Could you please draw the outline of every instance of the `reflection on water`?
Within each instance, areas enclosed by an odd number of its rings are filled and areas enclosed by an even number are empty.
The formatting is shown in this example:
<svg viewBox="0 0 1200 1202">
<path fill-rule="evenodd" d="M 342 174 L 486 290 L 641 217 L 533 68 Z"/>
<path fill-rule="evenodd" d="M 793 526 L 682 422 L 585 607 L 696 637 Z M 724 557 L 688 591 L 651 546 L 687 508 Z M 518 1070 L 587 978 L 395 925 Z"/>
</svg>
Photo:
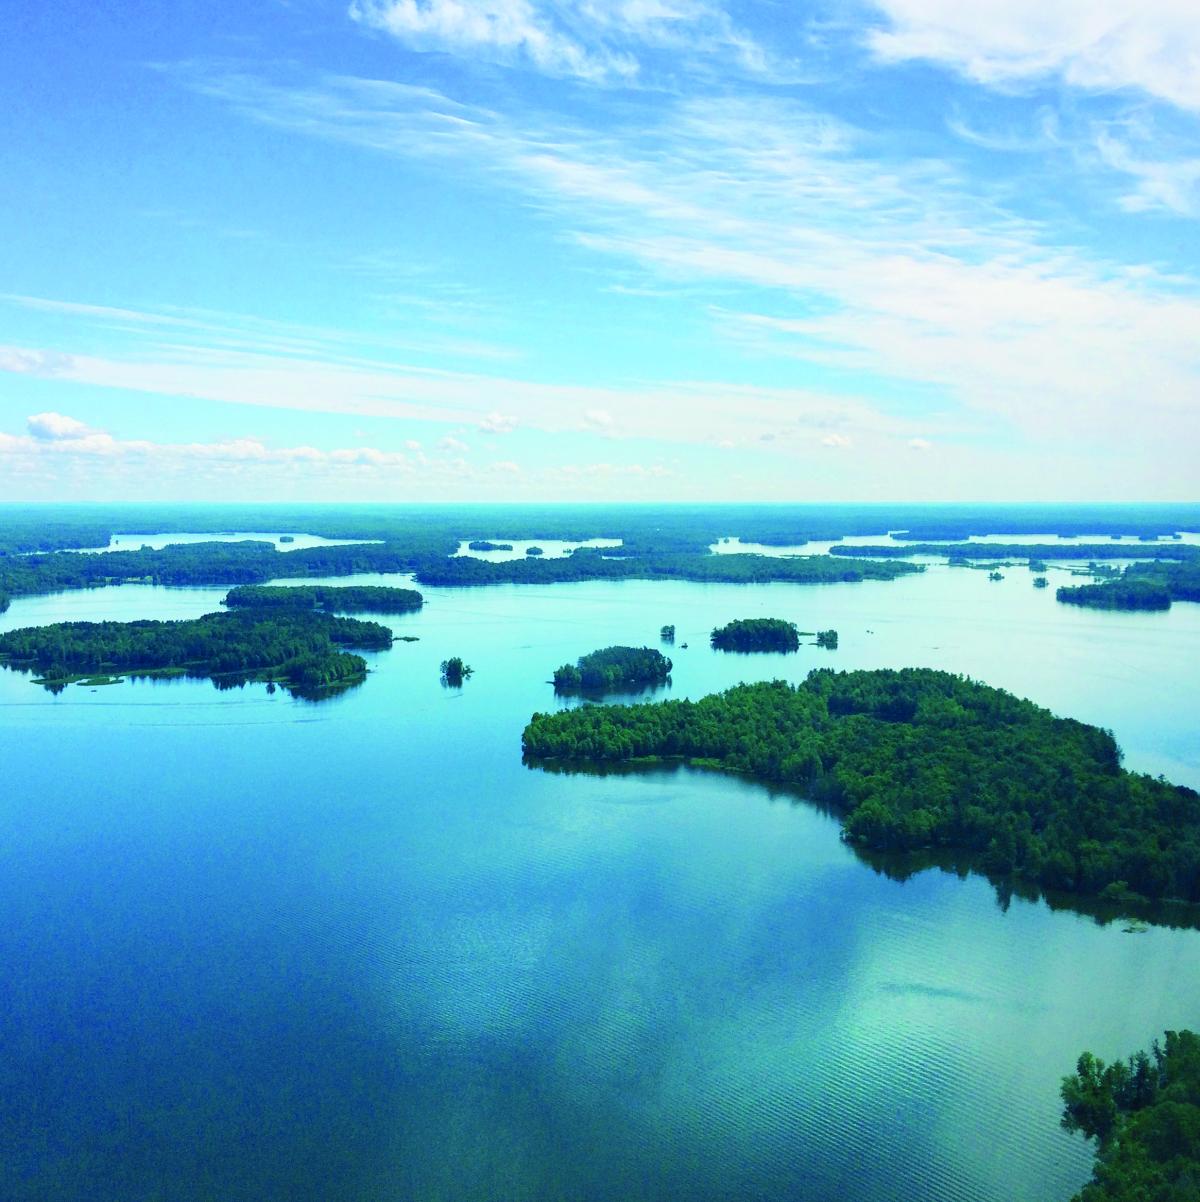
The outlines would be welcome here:
<svg viewBox="0 0 1200 1202">
<path fill-rule="evenodd" d="M 361 688 L 314 706 L 256 684 L 222 692 L 201 681 L 134 682 L 49 696 L 18 673 L 0 671 L 1 848 L 0 1194 L 7 1198 L 663 1199 L 1066 1200 L 1087 1175 L 1090 1151 L 1058 1129 L 1058 1083 L 1085 1046 L 1108 1059 L 1146 1045 L 1161 1029 L 1200 1023 L 1196 932 L 1157 926 L 1138 934 L 943 866 L 864 858 L 839 840 L 837 819 L 787 792 L 680 767 L 598 776 L 527 771 L 519 736 L 531 712 L 558 705 L 548 680 L 556 666 L 604 645 L 654 645 L 665 622 L 678 628 L 669 696 L 699 696 L 745 679 L 800 679 L 813 667 L 930 666 L 965 672 L 1116 732 L 1129 765 L 1200 785 L 1193 715 L 1200 709 L 1200 606 L 1180 604 L 1165 614 L 1108 614 L 1061 606 L 1017 571 L 1000 581 L 936 566 L 917 579 L 815 587 L 592 582 L 539 588 L 427 589 L 424 610 L 387 620 L 397 634 L 420 639 L 366 656 L 372 672 Z M 185 617 L 215 610 L 225 590 L 128 586 L 14 601 L 3 627 L 78 617 Z M 733 658 L 710 651 L 707 632 L 736 617 L 781 616 L 806 629 L 838 628 L 840 650 Z M 441 689 L 439 664 L 457 654 L 476 670 L 463 690 Z"/>
</svg>

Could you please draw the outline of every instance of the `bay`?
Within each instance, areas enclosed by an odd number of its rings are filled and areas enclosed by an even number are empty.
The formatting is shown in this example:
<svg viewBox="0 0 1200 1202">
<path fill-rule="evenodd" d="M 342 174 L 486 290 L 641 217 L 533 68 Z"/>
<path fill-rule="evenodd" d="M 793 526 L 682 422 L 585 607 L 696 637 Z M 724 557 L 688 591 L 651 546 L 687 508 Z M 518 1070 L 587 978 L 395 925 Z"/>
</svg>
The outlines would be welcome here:
<svg viewBox="0 0 1200 1202">
<path fill-rule="evenodd" d="M 640 1198 L 1067 1199 L 1088 1174 L 1090 1149 L 1058 1130 L 1057 1082 L 1085 1046 L 1108 1058 L 1143 1046 L 1164 1028 L 1200 1023 L 1197 932 L 1154 928 L 1140 936 L 1019 898 L 1003 909 L 986 880 L 929 870 L 902 883 L 872 870 L 837 838 L 837 821 L 803 801 L 736 778 L 680 768 L 608 776 L 560 775 L 522 766 L 518 739 L 531 712 L 560 706 L 547 682 L 556 665 L 608 643 L 654 644 L 661 624 L 677 625 L 672 686 L 655 696 L 699 696 L 745 679 L 801 679 L 813 667 L 931 666 L 964 672 L 1115 732 L 1130 766 L 1198 787 L 1200 608 L 1181 603 L 1161 615 L 1092 612 L 1059 605 L 1023 568 L 988 574 L 934 565 L 920 578 L 817 587 L 628 582 L 424 591 L 426 609 L 390 622 L 418 640 L 372 656 L 365 685 L 316 705 L 254 685 L 223 692 L 204 681 L 145 681 L 48 695 L 21 673 L 0 672 L 0 898 L 3 904 L 0 1048 L 0 1191 L 7 1198 L 633 1199 Z M 216 608 L 224 590 L 131 586 L 14 600 L 2 628 L 75 618 L 189 617 Z M 784 616 L 806 630 L 839 629 L 840 650 L 746 657 L 711 652 L 706 632 L 733 617 Z M 442 687 L 436 665 L 459 654 L 476 669 L 462 691 Z M 404 583 L 396 577 L 357 577 L 331 583 Z"/>
</svg>

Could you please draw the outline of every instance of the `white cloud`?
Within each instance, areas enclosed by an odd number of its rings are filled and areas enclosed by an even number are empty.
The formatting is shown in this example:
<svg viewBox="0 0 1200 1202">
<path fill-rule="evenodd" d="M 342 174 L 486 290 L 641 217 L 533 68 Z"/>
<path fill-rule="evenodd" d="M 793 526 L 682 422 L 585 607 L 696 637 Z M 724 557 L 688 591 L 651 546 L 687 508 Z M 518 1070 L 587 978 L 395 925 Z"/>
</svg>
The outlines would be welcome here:
<svg viewBox="0 0 1200 1202">
<path fill-rule="evenodd" d="M 586 425 L 594 429 L 604 431 L 610 430 L 615 423 L 612 414 L 604 409 L 594 408 L 587 410 L 584 414 L 584 421 Z"/>
<path fill-rule="evenodd" d="M 875 6 L 888 18 L 889 27 L 873 29 L 867 37 L 871 49 L 886 61 L 922 59 L 943 64 L 979 82 L 1000 85 L 1058 76 L 1071 85 L 1088 89 L 1136 89 L 1184 109 L 1200 111 L 1200 20 L 1194 0 L 964 0 L 874 0 Z"/>
<path fill-rule="evenodd" d="M 27 427 L 30 434 L 35 438 L 49 441 L 67 439 L 81 439 L 90 432 L 87 426 L 76 419 L 54 412 L 45 412 L 28 416 Z"/>
<path fill-rule="evenodd" d="M 592 52 L 568 34 L 530 0 L 355 0 L 349 11 L 354 19 L 394 36 L 418 49 L 439 49 L 466 55 L 481 55 L 502 61 L 525 60 L 544 73 L 598 81 L 614 76 L 627 77 L 636 73 L 637 65 L 633 59 L 601 47 Z"/>
<path fill-rule="evenodd" d="M 919 437 L 915 437 L 908 440 L 907 445 L 909 449 L 919 452 L 923 452 L 931 449 L 932 444 L 929 440 Z"/>
<path fill-rule="evenodd" d="M 511 433 L 518 426 L 518 420 L 516 416 L 502 413 L 498 411 L 493 411 L 482 418 L 479 423 L 479 429 L 485 434 L 502 434 Z"/>
<path fill-rule="evenodd" d="M 469 451 L 469 446 L 459 439 L 452 435 L 446 435 L 439 441 L 438 446 L 440 450 L 462 454 Z"/>
<path fill-rule="evenodd" d="M 847 449 L 852 447 L 853 443 L 851 438 L 845 435 L 835 432 L 825 435 L 821 440 L 821 445 L 828 448 Z"/>
<path fill-rule="evenodd" d="M 649 76 L 675 77 L 681 69 L 710 70 L 718 60 L 725 70 L 782 81 L 800 78 L 796 65 L 779 60 L 734 23 L 719 0 L 353 0 L 349 14 L 360 23 L 391 35 L 413 50 L 447 52 L 469 59 L 532 67 L 545 75 L 571 78 L 593 84 L 634 84 Z"/>
</svg>

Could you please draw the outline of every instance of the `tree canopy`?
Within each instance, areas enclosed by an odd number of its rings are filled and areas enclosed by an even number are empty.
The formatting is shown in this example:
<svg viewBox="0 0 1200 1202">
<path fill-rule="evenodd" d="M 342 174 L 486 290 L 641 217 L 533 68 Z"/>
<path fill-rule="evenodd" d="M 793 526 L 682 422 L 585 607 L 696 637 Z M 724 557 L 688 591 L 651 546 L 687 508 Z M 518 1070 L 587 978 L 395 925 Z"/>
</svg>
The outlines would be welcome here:
<svg viewBox="0 0 1200 1202">
<path fill-rule="evenodd" d="M 673 662 L 657 650 L 647 647 L 611 646 L 590 653 L 579 658 L 575 665 L 564 664 L 555 671 L 553 678 L 556 690 L 561 692 L 580 691 L 601 691 L 664 683 L 669 677 Z"/>
<path fill-rule="evenodd" d="M 423 595 L 416 590 L 378 586 L 295 585 L 291 586 L 243 585 L 230 590 L 222 602 L 229 608 L 269 608 L 294 607 L 344 613 L 365 612 L 397 614 L 415 611 L 423 606 Z"/>
<path fill-rule="evenodd" d="M 391 632 L 380 624 L 292 608 L 214 613 L 184 621 L 70 622 L 24 628 L 0 634 L 0 661 L 38 671 L 46 687 L 57 688 L 78 677 L 110 673 L 144 675 L 174 672 L 237 684 L 253 678 L 277 681 L 299 693 L 309 693 L 363 678 L 367 663 L 345 649 L 383 649 L 391 646 Z"/>
<path fill-rule="evenodd" d="M 1063 1128 L 1098 1141 L 1092 1181 L 1076 1196 L 1075 1202 L 1193 1202 L 1200 1197 L 1200 1036 L 1190 1030 L 1168 1031 L 1163 1044 L 1155 1041 L 1149 1054 L 1144 1051 L 1109 1065 L 1086 1051 L 1079 1057 L 1076 1073 L 1062 1079 Z"/>
<path fill-rule="evenodd" d="M 753 618 L 734 620 L 711 631 L 710 644 L 717 650 L 745 652 L 789 652 L 799 649 L 799 635 L 795 623 L 775 618 Z"/>
</svg>

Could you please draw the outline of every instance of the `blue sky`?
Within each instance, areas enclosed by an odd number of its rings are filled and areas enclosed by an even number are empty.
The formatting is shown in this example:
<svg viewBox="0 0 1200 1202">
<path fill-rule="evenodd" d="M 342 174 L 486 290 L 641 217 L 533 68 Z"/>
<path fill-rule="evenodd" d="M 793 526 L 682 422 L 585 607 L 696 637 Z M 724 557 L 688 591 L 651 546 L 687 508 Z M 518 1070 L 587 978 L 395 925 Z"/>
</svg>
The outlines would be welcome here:
<svg viewBox="0 0 1200 1202">
<path fill-rule="evenodd" d="M 694 0 L 250 0 L 238 4 L 64 1 L 7 7 L 0 19 L 0 121 L 6 162 L 0 212 L 0 499 L 577 500 L 1195 499 L 1200 423 L 1200 27 L 1192 0 L 839 0 L 826 4 Z"/>
</svg>

